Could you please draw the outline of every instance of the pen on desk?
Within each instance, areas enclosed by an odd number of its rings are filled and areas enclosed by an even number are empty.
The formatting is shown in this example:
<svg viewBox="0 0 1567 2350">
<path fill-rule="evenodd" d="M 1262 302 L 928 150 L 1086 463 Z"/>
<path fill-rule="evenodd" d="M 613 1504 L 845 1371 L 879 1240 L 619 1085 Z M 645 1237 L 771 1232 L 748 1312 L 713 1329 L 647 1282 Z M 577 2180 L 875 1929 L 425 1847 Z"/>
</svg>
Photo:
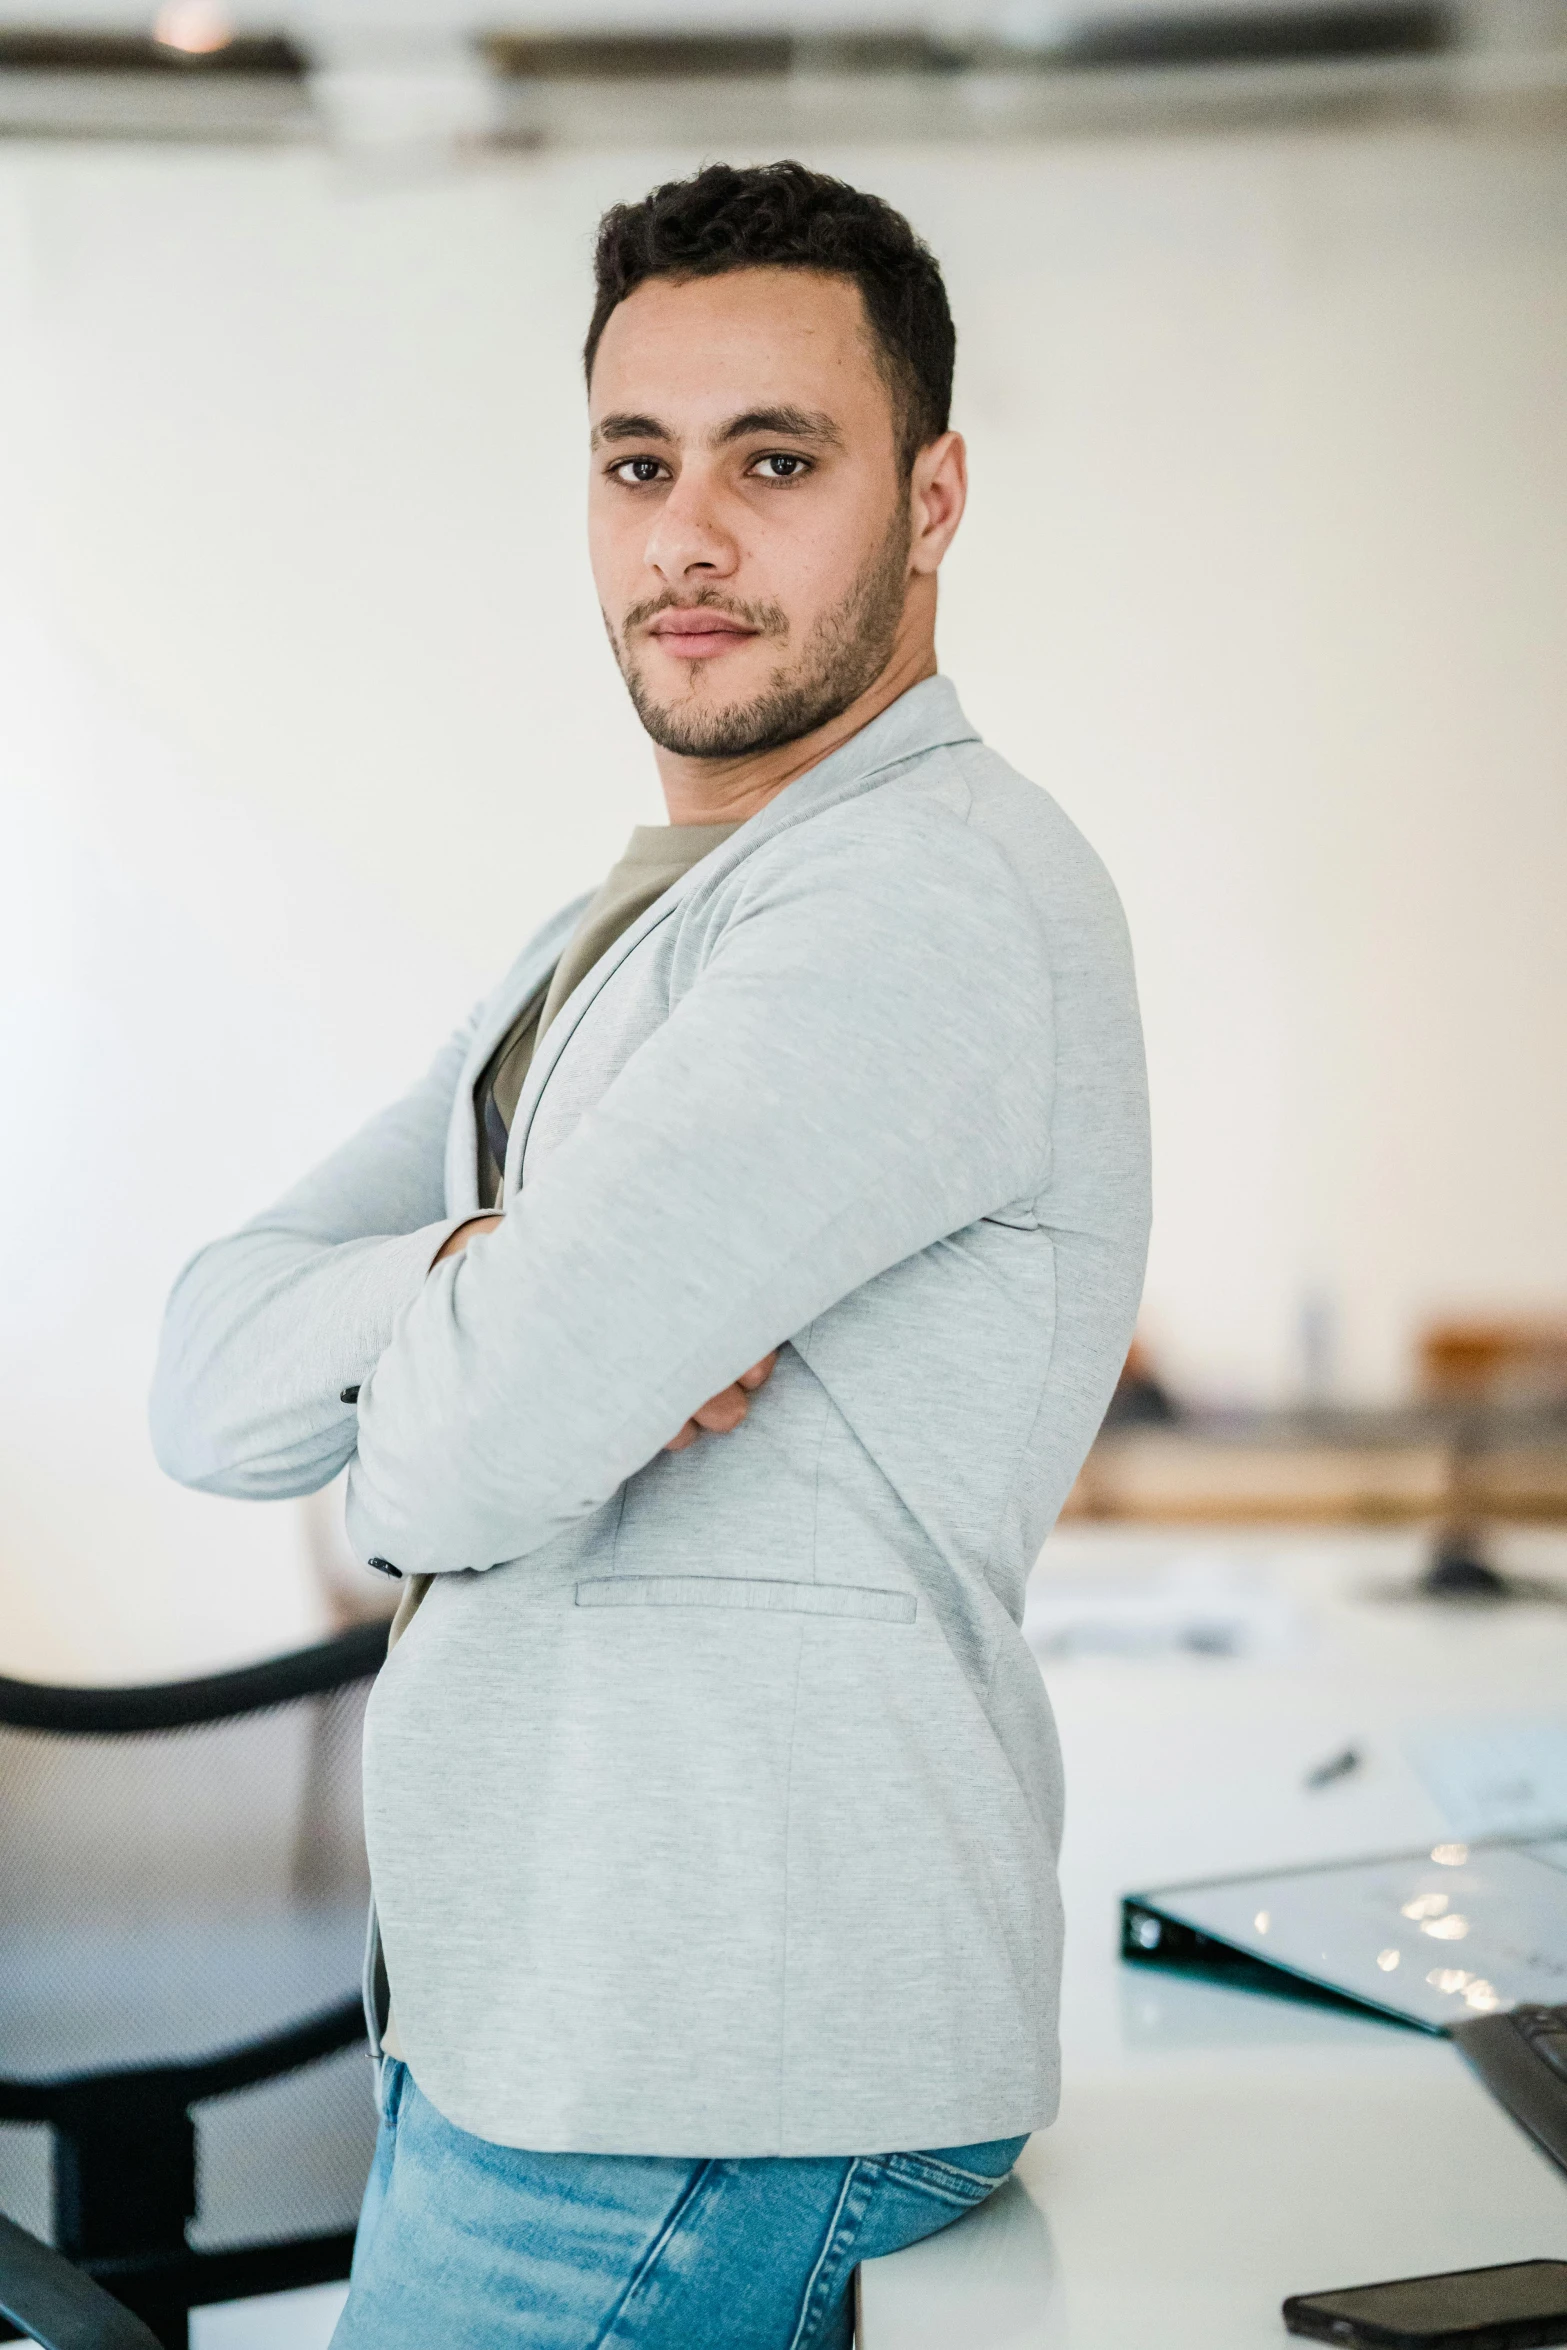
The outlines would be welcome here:
<svg viewBox="0 0 1567 2350">
<path fill-rule="evenodd" d="M 1362 1756 L 1355 1746 L 1347 1746 L 1335 1755 L 1306 1772 L 1303 1782 L 1306 1788 L 1314 1790 L 1323 1788 L 1354 1773 L 1362 1766 Z"/>
</svg>

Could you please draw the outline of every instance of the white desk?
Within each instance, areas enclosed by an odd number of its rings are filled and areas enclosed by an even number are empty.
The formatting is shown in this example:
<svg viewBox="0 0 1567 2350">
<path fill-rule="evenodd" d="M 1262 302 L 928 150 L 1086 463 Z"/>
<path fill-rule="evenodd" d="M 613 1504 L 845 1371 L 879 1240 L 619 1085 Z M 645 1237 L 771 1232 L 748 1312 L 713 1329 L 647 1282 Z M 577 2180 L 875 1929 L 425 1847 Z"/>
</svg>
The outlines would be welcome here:
<svg viewBox="0 0 1567 2350">
<path fill-rule="evenodd" d="M 1063 2011 L 1065 2085 L 1060 2122 L 1031 2142 L 1014 2181 L 971 2219 L 861 2274 L 860 2350 L 1237 2350 L 1282 2350 L 1279 2302 L 1290 2292 L 1545 2254 L 1567 2258 L 1567 2180 L 1535 2151 L 1444 2042 L 1367 2021 L 1124 1966 L 1115 1958 L 1120 1893 L 1205 1874 L 1416 1847 L 1447 1827 L 1399 1751 L 1406 1727 L 1508 1712 L 1567 1712 L 1567 1608 L 1519 1607 L 1485 1613 L 1366 1602 L 1361 1592 L 1414 1574 L 1422 1549 L 1413 1537 L 1103 1536 L 1076 1531 L 1052 1544 L 1043 1573 L 1078 1578 L 1092 1565 L 1202 1551 L 1252 1558 L 1295 1610 L 1294 1631 L 1277 1653 L 1254 1658 L 1074 1659 L 1047 1670 L 1065 1750 L 1069 1799 L 1063 1878 L 1069 1920 Z M 1362 1771 L 1312 1794 L 1304 1771 L 1351 1742 L 1367 1757 Z M 1567 1542 L 1531 1536 L 1512 1545 L 1513 1561 L 1536 1572 L 1567 1573 Z"/>
</svg>

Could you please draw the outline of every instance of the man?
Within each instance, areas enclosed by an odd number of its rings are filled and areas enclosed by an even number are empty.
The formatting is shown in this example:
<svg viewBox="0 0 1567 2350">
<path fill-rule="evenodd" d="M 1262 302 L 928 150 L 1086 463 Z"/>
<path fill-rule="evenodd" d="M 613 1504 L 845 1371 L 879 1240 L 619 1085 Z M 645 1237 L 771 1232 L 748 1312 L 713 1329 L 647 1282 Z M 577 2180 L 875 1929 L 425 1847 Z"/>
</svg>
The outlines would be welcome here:
<svg viewBox="0 0 1567 2350">
<path fill-rule="evenodd" d="M 1097 1427 L 1130 1339 L 1147 1235 L 1147 1126 L 1131 961 L 1111 884 L 1060 810 L 983 748 L 935 665 L 936 576 L 965 504 L 964 446 L 948 425 L 954 335 L 936 262 L 888 206 L 796 165 L 708 170 L 605 217 L 588 347 L 592 567 L 613 651 L 655 751 L 671 825 L 643 830 L 595 900 L 551 921 L 418 1087 L 253 1224 L 196 1258 L 173 1292 L 153 1407 L 160 1458 L 187 1483 L 237 1496 L 303 1494 L 349 1465 L 349 1530 L 369 1562 L 410 1579 L 366 1728 L 367 1833 L 393 2013 L 382 2071 L 383 2131 L 339 2345 L 797 2350 L 848 2343 L 853 2266 L 937 2228 L 989 2193 L 1055 2106 L 1060 1772 L 1050 1713 L 1020 1628 L 1025 1577 Z"/>
</svg>

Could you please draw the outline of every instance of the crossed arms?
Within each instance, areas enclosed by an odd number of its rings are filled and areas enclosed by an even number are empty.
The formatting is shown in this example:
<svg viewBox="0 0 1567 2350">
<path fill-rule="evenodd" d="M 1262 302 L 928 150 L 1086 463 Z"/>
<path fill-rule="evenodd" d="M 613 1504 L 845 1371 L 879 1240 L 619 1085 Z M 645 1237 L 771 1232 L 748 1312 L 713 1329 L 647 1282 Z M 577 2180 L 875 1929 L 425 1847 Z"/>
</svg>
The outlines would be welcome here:
<svg viewBox="0 0 1567 2350">
<path fill-rule="evenodd" d="M 941 812 L 889 829 L 860 806 L 800 826 L 750 857 L 733 878 L 734 899 L 668 1018 L 487 1230 L 444 1216 L 444 1141 L 468 1039 L 455 1037 L 422 1083 L 262 1218 L 194 1260 L 172 1296 L 152 1402 L 155 1444 L 170 1473 L 207 1490 L 265 1497 L 313 1490 L 349 1463 L 349 1529 L 358 1549 L 420 1574 L 523 1558 L 599 1507 L 662 1448 L 737 1415 L 779 1343 L 876 1275 L 980 1217 L 1036 1195 L 1047 1164 L 1052 1060 L 1048 963 L 1037 919 L 1011 868 L 987 839 Z M 337 1401 L 347 1384 L 360 1385 L 358 1411 Z"/>
<path fill-rule="evenodd" d="M 702 1403 L 663 1449 L 672 1452 L 684 1451 L 703 1432 L 722 1434 L 733 1432 L 747 1416 L 750 1398 L 770 1377 L 777 1361 L 777 1349 L 773 1349 L 758 1363 L 749 1367 L 733 1382 Z M 465 1248 L 469 1239 L 497 1228 L 503 1218 L 496 1213 L 472 1218 L 449 1234 L 436 1254 L 431 1268 Z"/>
</svg>

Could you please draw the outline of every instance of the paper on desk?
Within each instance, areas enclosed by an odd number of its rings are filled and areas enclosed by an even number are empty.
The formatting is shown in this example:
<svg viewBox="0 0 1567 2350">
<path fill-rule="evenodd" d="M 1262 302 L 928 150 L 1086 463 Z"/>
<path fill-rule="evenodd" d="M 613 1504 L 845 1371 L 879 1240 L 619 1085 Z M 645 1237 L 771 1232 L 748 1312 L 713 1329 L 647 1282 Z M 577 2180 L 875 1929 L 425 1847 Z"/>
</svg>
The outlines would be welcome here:
<svg viewBox="0 0 1567 2350">
<path fill-rule="evenodd" d="M 1567 1718 L 1503 1718 L 1465 1724 L 1434 1725 L 1412 1732 L 1404 1741 L 1407 1757 L 1453 1829 L 1465 1838 L 1534 1834 L 1567 1827 Z"/>
<path fill-rule="evenodd" d="M 1275 1653 L 1292 1645 L 1300 1628 L 1296 1605 L 1238 1562 L 1196 1551 L 1177 1554 L 1148 1569 L 1109 1571 L 1069 1577 L 1037 1573 L 1028 1590 L 1022 1631 L 1036 1655 L 1043 1659 L 1085 1655 L 1145 1658 L 1186 1653 L 1230 1657 Z"/>
</svg>

